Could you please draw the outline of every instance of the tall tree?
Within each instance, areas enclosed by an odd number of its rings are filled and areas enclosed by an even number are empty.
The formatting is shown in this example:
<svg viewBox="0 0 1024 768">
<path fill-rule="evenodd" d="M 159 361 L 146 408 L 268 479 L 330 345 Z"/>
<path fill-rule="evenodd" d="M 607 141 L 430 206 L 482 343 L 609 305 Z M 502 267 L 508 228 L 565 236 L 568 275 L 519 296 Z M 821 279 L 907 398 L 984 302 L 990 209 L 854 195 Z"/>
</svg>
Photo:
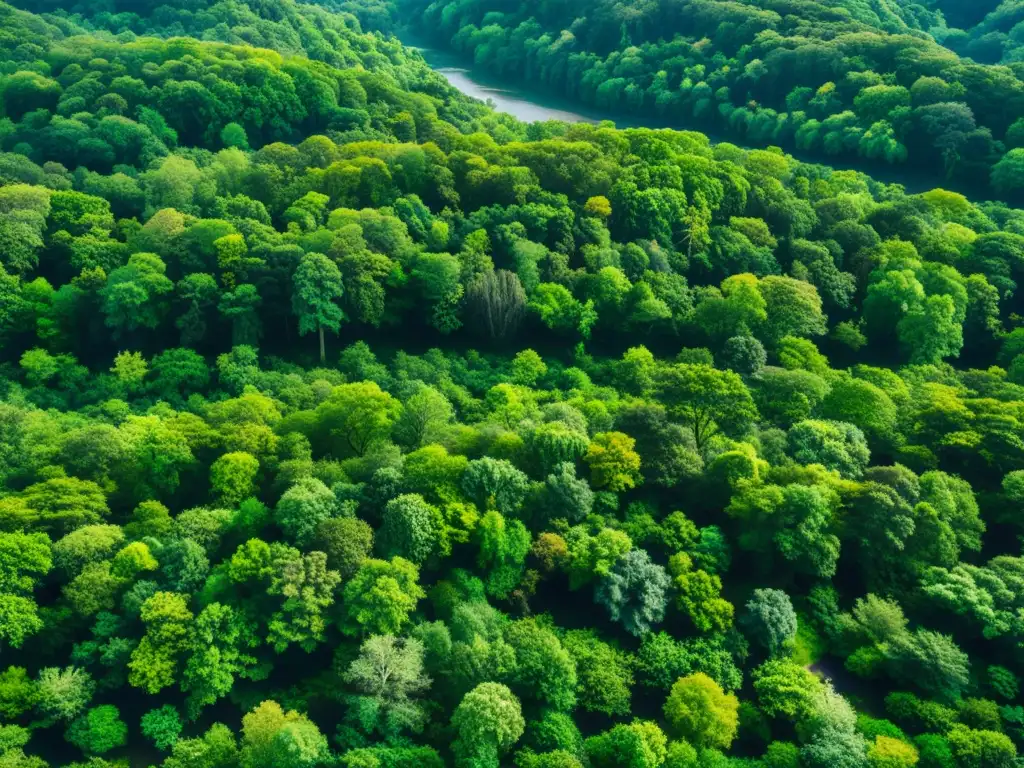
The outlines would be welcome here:
<svg viewBox="0 0 1024 768">
<path fill-rule="evenodd" d="M 293 278 L 292 309 L 299 319 L 299 332 L 303 335 L 315 330 L 319 337 L 320 359 L 323 363 L 326 359 L 324 336 L 325 327 L 337 333 L 344 318 L 344 314 L 336 302 L 343 294 L 343 285 L 340 271 L 335 263 L 325 255 L 316 253 L 308 253 L 302 259 L 296 268 Z"/>
<path fill-rule="evenodd" d="M 718 371 L 708 365 L 676 364 L 665 368 L 659 373 L 657 387 L 660 398 L 672 415 L 679 419 L 692 430 L 699 451 L 703 448 L 709 439 L 720 431 L 731 436 L 741 435 L 759 415 L 748 390 L 738 375 L 729 371 Z"/>
</svg>

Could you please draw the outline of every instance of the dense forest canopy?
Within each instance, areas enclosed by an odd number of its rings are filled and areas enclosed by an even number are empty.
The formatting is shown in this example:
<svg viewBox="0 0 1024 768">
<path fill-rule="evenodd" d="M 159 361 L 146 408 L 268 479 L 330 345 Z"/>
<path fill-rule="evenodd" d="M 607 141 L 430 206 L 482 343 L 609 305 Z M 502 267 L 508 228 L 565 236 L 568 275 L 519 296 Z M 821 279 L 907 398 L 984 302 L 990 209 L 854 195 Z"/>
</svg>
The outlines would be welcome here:
<svg viewBox="0 0 1024 768">
<path fill-rule="evenodd" d="M 362 26 L 394 28 L 396 9 L 386 3 L 171 2 L 0 3 L 0 768 L 329 768 L 1014 768 L 1024 741 L 1024 557 L 1024 211 L 937 188 L 914 196 L 862 173 L 800 162 L 776 147 L 748 150 L 692 132 L 550 122 L 526 125 L 459 95 L 414 52 Z M 1009 13 L 1008 6 L 765 3 L 592 4 L 574 36 L 607 59 L 705 23 L 715 39 L 676 42 L 679 72 L 704 49 L 728 94 L 729 57 L 748 58 L 755 37 L 785 96 L 818 56 L 836 56 L 835 100 L 908 91 L 911 132 L 966 100 L 974 120 L 951 170 L 974 175 L 1020 118 L 1015 69 L 967 62 L 935 42 L 937 30 Z M 571 20 L 580 10 L 571 2 L 503 8 L 433 6 L 422 11 L 468 45 L 476 13 L 487 36 Z M 567 78 L 577 58 L 549 60 Z M 479 56 L 517 56 L 510 42 Z M 915 103 L 924 89 L 956 97 Z M 963 148 L 990 141 L 983 162 Z M 533 32 L 507 38 L 529 49 Z M 535 48 L 519 65 L 549 59 Z"/>
<path fill-rule="evenodd" d="M 984 3 L 945 2 L 922 4 L 901 0 L 834 0 L 824 3 L 807 0 L 654 0 L 640 4 L 631 0 L 566 1 L 526 0 L 512 4 L 494 0 L 398 0 L 390 18 L 415 19 L 411 27 L 472 56 L 476 63 L 506 77 L 540 84 L 554 92 L 614 113 L 661 117 L 678 123 L 709 127 L 754 145 L 774 144 L 826 157 L 851 158 L 869 164 L 906 165 L 931 172 L 936 184 L 952 178 L 972 185 L 980 193 L 1018 199 L 1024 188 L 1024 88 L 1017 39 L 1024 39 L 1021 2 L 1005 2 L 968 31 L 947 25 L 967 22 Z M 380 12 L 366 15 L 366 23 L 379 24 Z"/>
</svg>

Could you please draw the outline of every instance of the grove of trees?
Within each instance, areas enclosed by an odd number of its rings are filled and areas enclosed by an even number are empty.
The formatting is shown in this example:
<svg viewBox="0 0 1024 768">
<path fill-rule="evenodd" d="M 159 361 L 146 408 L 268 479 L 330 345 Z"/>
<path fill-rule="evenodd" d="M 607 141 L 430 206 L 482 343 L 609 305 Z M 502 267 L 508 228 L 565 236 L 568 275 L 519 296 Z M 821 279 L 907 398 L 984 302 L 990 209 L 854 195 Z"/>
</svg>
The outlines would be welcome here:
<svg viewBox="0 0 1024 768">
<path fill-rule="evenodd" d="M 746 150 L 690 132 L 515 121 L 461 96 L 399 44 L 365 32 L 344 6 L 190 1 L 167 6 L 125 2 L 0 9 L 0 763 L 3 768 L 506 768 L 1013 768 L 1024 745 L 1024 557 L 1024 211 L 939 189 L 915 195 L 861 173 L 799 162 L 779 149 Z"/>
<path fill-rule="evenodd" d="M 1024 5 L 1012 0 L 1003 3 L 979 24 L 973 11 L 996 3 L 938 0 L 934 2 L 838 0 L 826 3 L 809 0 L 661 0 L 639 3 L 629 0 L 583 0 L 558 3 L 530 0 L 511 4 L 491 0 L 397 0 L 391 4 L 390 22 L 379 23 L 379 10 L 365 16 L 366 22 L 390 30 L 396 18 L 417 20 L 412 27 L 469 56 L 478 65 L 505 77 L 528 82 L 615 114 L 662 118 L 672 124 L 704 126 L 755 146 L 773 144 L 824 157 L 848 158 L 866 165 L 907 165 L 931 176 L 937 184 L 952 178 L 990 195 L 1019 200 L 1024 188 L 1024 59 L 1019 55 Z"/>
</svg>

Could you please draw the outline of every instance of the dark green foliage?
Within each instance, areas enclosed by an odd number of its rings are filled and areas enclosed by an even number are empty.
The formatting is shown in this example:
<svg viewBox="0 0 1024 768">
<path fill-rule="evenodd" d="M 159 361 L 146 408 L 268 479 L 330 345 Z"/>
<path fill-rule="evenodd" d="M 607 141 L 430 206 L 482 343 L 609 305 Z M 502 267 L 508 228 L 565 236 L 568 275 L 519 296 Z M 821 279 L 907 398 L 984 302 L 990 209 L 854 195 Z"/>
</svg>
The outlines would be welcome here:
<svg viewBox="0 0 1024 768">
<path fill-rule="evenodd" d="M 913 694 L 901 692 L 895 692 L 886 696 L 885 703 L 886 710 L 892 719 L 907 729 L 927 731 L 946 732 L 956 721 L 956 711 L 937 702 L 922 700 Z"/>
<path fill-rule="evenodd" d="M 638 680 L 646 686 L 657 689 L 668 689 L 677 679 L 699 671 L 705 673 L 727 690 L 736 690 L 742 685 L 742 675 L 722 636 L 713 636 L 709 639 L 701 638 L 677 641 L 665 632 L 646 634 L 637 653 L 636 665 Z"/>
<path fill-rule="evenodd" d="M 453 46 L 493 73 L 554 85 L 558 92 L 612 113 L 629 112 L 712 127 L 751 142 L 788 146 L 827 156 L 845 155 L 876 163 L 906 163 L 941 174 L 991 181 L 1002 192 L 1020 187 L 1019 158 L 1008 148 L 1022 146 L 1018 117 L 1022 96 L 1014 77 L 1005 77 L 989 64 L 1015 61 L 1019 45 L 1007 32 L 1016 17 L 999 9 L 971 28 L 998 4 L 942 2 L 931 8 L 897 2 L 880 11 L 850 2 L 824 10 L 809 5 L 741 4 L 724 9 L 697 1 L 678 9 L 661 2 L 638 9 L 614 0 L 604 0 L 595 7 L 574 3 L 554 9 L 530 1 L 510 10 L 491 3 L 395 3 L 429 34 Z M 732 261 L 735 271 L 770 272 L 772 242 L 747 226 L 711 227 L 713 266 Z M 708 238 L 707 224 L 688 212 L 680 239 L 689 257 L 702 250 Z M 813 248 L 795 249 L 805 272 L 836 290 L 837 277 L 822 269 Z M 817 211 L 832 228 L 845 222 L 843 206 L 817 206 Z M 574 30 L 571 53 L 558 45 L 557 33 L 585 16 L 588 24 Z M 897 77 L 892 51 L 902 51 L 909 62 Z M 1006 133 L 1006 146 L 992 141 Z M 974 61 L 961 60 L 952 50 Z"/>
<path fill-rule="evenodd" d="M 179 739 L 183 726 L 177 710 L 172 705 L 165 705 L 158 709 L 151 710 L 142 716 L 140 724 L 140 729 L 143 735 L 150 739 L 157 748 L 163 750 L 169 750 Z"/>
<path fill-rule="evenodd" d="M 316 546 L 327 554 L 328 565 L 339 572 L 343 578 L 351 577 L 371 552 L 373 547 L 373 530 L 365 521 L 355 518 L 333 518 L 321 522 L 317 528 L 314 541 Z"/>
<path fill-rule="evenodd" d="M 541 498 L 541 508 L 548 519 L 564 519 L 571 523 L 577 523 L 589 514 L 593 506 L 594 493 L 586 481 L 576 476 L 575 466 L 567 461 L 557 465 L 552 473 L 547 476 Z"/>
<path fill-rule="evenodd" d="M 899 635 L 888 644 L 885 654 L 893 675 L 897 680 L 917 686 L 927 693 L 945 701 L 952 701 L 958 698 L 968 682 L 969 659 L 949 637 L 926 630 L 919 629 L 913 633 Z"/>
<path fill-rule="evenodd" d="M 666 607 L 669 578 L 663 567 L 652 563 L 646 551 L 638 549 L 627 553 L 595 587 L 595 601 L 605 606 L 613 620 L 620 622 L 627 631 L 638 636 L 648 633 L 652 626 L 662 621 Z"/>
<path fill-rule="evenodd" d="M 719 362 L 722 367 L 744 375 L 756 374 L 762 369 L 767 361 L 767 354 L 762 344 L 756 339 L 750 336 L 736 336 L 727 340 L 723 346 Z"/>
<path fill-rule="evenodd" d="M 797 617 L 787 594 L 779 590 L 760 589 L 755 591 L 745 607 L 745 612 L 741 621 L 753 641 L 766 650 L 770 656 L 777 656 L 791 646 L 796 637 L 797 629 Z"/>
</svg>

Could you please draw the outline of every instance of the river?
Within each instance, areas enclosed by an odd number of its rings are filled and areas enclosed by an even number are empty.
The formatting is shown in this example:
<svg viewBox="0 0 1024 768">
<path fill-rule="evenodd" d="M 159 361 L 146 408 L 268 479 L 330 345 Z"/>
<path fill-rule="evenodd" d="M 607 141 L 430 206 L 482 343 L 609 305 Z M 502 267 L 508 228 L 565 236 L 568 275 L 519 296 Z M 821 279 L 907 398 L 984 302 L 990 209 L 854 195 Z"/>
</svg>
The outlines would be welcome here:
<svg viewBox="0 0 1024 768">
<path fill-rule="evenodd" d="M 618 128 L 642 127 L 697 131 L 707 135 L 713 143 L 730 142 L 746 149 L 761 148 L 749 145 L 723 134 L 717 134 L 700 125 L 687 125 L 680 121 L 606 113 L 527 85 L 509 83 L 474 65 L 473 61 L 455 53 L 437 48 L 410 33 L 400 33 L 399 38 L 406 46 L 419 52 L 430 67 L 445 77 L 451 85 L 466 95 L 489 103 L 498 111 L 510 114 L 524 122 L 552 120 L 595 123 L 605 120 L 613 120 Z M 987 199 L 987 191 L 961 182 L 947 181 L 937 182 L 934 176 L 918 169 L 863 162 L 854 162 L 786 149 L 790 155 L 804 162 L 826 165 L 839 170 L 854 170 L 863 172 L 880 182 L 902 184 L 908 194 L 921 193 L 938 187 L 959 192 L 975 200 Z"/>
</svg>

